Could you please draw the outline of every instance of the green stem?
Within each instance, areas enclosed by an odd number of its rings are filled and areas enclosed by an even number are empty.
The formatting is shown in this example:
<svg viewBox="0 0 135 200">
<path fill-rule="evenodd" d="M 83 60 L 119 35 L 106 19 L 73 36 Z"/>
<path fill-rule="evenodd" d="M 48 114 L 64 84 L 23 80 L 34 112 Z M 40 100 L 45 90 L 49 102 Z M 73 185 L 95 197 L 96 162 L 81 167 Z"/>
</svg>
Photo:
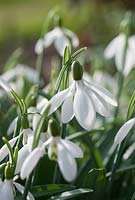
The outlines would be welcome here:
<svg viewBox="0 0 135 200">
<path fill-rule="evenodd" d="M 26 200 L 27 198 L 27 194 L 28 196 L 29 189 L 31 185 L 33 174 L 32 172 L 29 177 L 28 177 L 26 181 L 25 186 L 23 197 L 23 200 Z"/>
<path fill-rule="evenodd" d="M 42 72 L 43 56 L 43 52 L 37 56 L 36 64 L 36 68 L 38 73 L 38 82 L 40 82 L 40 80 Z"/>
</svg>

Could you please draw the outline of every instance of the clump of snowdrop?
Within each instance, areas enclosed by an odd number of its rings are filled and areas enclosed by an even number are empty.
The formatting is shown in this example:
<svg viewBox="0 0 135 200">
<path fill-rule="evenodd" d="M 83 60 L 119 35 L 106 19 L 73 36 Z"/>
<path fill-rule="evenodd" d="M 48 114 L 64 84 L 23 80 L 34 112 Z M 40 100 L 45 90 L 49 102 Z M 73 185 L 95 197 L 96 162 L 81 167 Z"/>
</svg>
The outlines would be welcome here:
<svg viewBox="0 0 135 200">
<path fill-rule="evenodd" d="M 52 118 L 49 122 L 49 127 L 51 135 L 49 139 L 41 146 L 34 149 L 32 152 L 27 158 L 23 164 L 21 170 L 21 178 L 23 179 L 30 175 L 30 174 L 42 156 L 44 155 L 45 149 L 46 147 L 48 150 L 48 157 L 52 160 L 54 160 L 58 162 L 59 167 L 62 174 L 65 179 L 66 180 L 70 182 L 74 180 L 77 174 L 77 165 L 75 159 L 75 158 L 79 158 L 83 157 L 83 153 L 80 147 L 79 147 L 74 143 L 66 139 L 62 139 L 60 136 L 60 131 L 56 123 Z M 31 163 L 31 165 L 28 164 Z"/>
<path fill-rule="evenodd" d="M 83 128 L 87 130 L 91 130 L 93 127 L 95 123 L 96 119 L 96 112 L 97 112 L 101 115 L 106 117 L 109 116 L 110 110 L 110 106 L 117 106 L 117 102 L 116 100 L 110 92 L 104 88 L 92 82 L 93 81 L 89 82 L 83 79 L 83 71 L 82 67 L 79 62 L 75 61 L 74 61 L 72 65 L 72 69 L 73 77 L 74 80 L 70 86 L 70 87 L 64 90 L 59 92 L 54 96 L 52 98 L 50 101 L 51 107 L 49 113 L 50 115 L 54 112 L 62 105 L 61 115 L 61 119 L 63 123 L 67 123 L 73 119 L 74 116 L 78 122 Z"/>
</svg>

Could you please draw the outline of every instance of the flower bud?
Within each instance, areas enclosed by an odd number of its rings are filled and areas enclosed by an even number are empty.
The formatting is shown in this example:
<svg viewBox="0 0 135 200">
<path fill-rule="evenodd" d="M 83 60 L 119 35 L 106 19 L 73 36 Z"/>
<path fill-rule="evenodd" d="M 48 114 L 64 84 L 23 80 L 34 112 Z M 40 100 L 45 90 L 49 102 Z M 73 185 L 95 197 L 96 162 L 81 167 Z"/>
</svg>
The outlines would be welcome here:
<svg viewBox="0 0 135 200">
<path fill-rule="evenodd" d="M 56 26 L 62 27 L 62 20 L 60 16 L 59 15 L 55 15 L 54 20 L 55 27 Z"/>
<path fill-rule="evenodd" d="M 78 61 L 74 61 L 71 67 L 72 69 L 72 71 L 73 79 L 77 81 L 81 80 L 83 76 L 83 70 L 82 66 Z"/>
<path fill-rule="evenodd" d="M 132 16 L 131 12 L 127 12 L 123 20 L 121 21 L 120 26 L 120 30 L 126 34 L 128 37 L 131 33 L 132 21 Z"/>
<path fill-rule="evenodd" d="M 60 135 L 60 131 L 56 120 L 54 119 L 50 119 L 49 122 L 49 127 L 51 135 L 55 137 Z"/>
</svg>

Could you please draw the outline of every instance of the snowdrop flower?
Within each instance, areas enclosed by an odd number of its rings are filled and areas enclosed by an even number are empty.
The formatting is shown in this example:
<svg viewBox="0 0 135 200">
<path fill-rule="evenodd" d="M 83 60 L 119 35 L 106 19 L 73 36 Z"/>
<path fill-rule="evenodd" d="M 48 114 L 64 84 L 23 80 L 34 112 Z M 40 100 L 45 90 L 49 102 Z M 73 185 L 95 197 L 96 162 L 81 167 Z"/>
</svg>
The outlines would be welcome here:
<svg viewBox="0 0 135 200">
<path fill-rule="evenodd" d="M 23 146 L 18 152 L 18 157 L 17 164 L 16 168 L 15 173 L 16 174 L 20 173 L 21 168 L 24 162 L 29 155 L 32 151 L 32 147 L 34 138 L 34 133 L 29 127 L 28 129 L 24 129 L 23 132 Z M 40 136 L 39 142 L 38 143 L 38 147 L 41 147 L 43 144 L 48 138 L 49 137 L 47 133 L 46 132 L 42 132 Z"/>
<path fill-rule="evenodd" d="M 122 69 L 124 69 L 123 73 L 126 77 L 128 75 L 131 70 L 135 65 L 135 35 L 132 36 L 128 38 L 128 44 L 125 57 L 125 66 L 123 66 L 123 62 L 124 52 L 126 40 L 126 35 L 123 33 L 122 33 L 112 40 L 105 50 L 104 54 L 105 58 L 109 59 L 114 57 L 115 59 L 115 63 L 118 70 L 122 72 Z"/>
<path fill-rule="evenodd" d="M 3 182 L 0 178 L 0 199 L 3 200 L 14 200 L 15 194 L 15 190 L 17 189 L 22 195 L 24 191 L 24 187 L 20 184 L 11 179 L 12 180 L 7 180 L 6 178 Z M 33 200 L 35 199 L 31 193 L 29 192 L 27 196 L 27 200 Z"/>
<path fill-rule="evenodd" d="M 35 46 L 35 50 L 36 54 L 40 54 L 42 53 L 44 48 L 48 48 L 53 42 L 54 44 L 54 45 L 59 54 L 62 56 L 64 55 L 64 50 L 67 45 L 69 46 L 73 46 L 74 48 L 78 47 L 79 43 L 78 36 L 77 38 L 76 34 L 71 31 L 67 29 L 63 28 L 56 26 L 58 27 L 56 27 L 51 31 L 46 34 L 43 39 L 39 39 L 36 44 Z"/>
<path fill-rule="evenodd" d="M 118 132 L 115 137 L 114 142 L 115 145 L 119 145 L 125 138 L 128 134 L 129 132 L 135 124 L 135 118 L 131 118 L 133 119 L 128 120 L 120 129 Z"/>
<path fill-rule="evenodd" d="M 37 164 L 40 159 L 44 154 L 44 148 L 47 147 L 48 147 L 48 155 L 51 160 L 54 160 L 58 162 L 59 167 L 62 174 L 65 179 L 66 180 L 70 182 L 74 180 L 77 174 L 77 165 L 75 159 L 75 158 L 79 158 L 83 157 L 83 153 L 81 149 L 74 143 L 70 141 L 65 139 L 61 139 L 59 135 L 59 131 L 57 127 L 57 126 L 53 120 L 50 120 L 49 124 L 51 131 L 52 136 L 44 143 L 42 147 L 38 148 L 40 147 L 35 148 L 32 152 L 27 158 L 23 164 L 22 168 L 21 169 L 21 178 L 23 179 L 30 175 L 31 172 Z M 28 164 L 31 163 L 31 165 Z"/>
<path fill-rule="evenodd" d="M 110 112 L 110 106 L 117 106 L 117 103 L 115 99 L 109 91 L 102 87 L 92 82 L 87 82 L 86 80 L 82 79 L 83 73 L 82 67 L 79 62 L 75 61 L 73 62 L 72 68 L 73 76 L 74 80 L 70 87 L 62 91 L 57 93 L 50 101 L 51 107 L 49 113 L 50 114 L 51 114 L 55 111 L 62 105 L 61 117 L 63 123 L 67 123 L 75 117 L 78 122 L 83 128 L 87 130 L 91 130 L 93 127 L 95 123 L 96 119 L 96 112 L 97 112 L 101 115 L 106 117 L 109 116 Z"/>
</svg>

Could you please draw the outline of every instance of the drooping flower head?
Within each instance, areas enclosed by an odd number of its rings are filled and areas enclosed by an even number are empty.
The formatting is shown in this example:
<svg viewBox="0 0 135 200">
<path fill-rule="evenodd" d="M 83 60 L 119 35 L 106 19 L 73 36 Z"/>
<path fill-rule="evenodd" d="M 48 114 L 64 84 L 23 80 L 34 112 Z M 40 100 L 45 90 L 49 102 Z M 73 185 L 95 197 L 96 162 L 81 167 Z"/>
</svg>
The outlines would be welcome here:
<svg viewBox="0 0 135 200">
<path fill-rule="evenodd" d="M 35 50 L 36 54 L 41 54 L 43 52 L 44 48 L 48 48 L 51 44 L 55 44 L 54 45 L 59 54 L 62 56 L 64 55 L 64 50 L 66 46 L 70 46 L 75 48 L 79 46 L 79 42 L 78 38 L 75 33 L 74 33 L 68 29 L 58 26 L 56 26 L 53 30 L 49 31 L 44 37 L 45 38 L 40 38 L 37 42 L 35 46 Z"/>
<path fill-rule="evenodd" d="M 79 158 L 83 157 L 83 153 L 81 149 L 74 143 L 68 140 L 60 138 L 60 131 L 55 121 L 54 120 L 50 120 L 49 123 L 50 131 L 52 135 L 41 147 L 38 147 L 33 150 L 24 162 L 21 171 L 21 178 L 23 179 L 30 175 L 31 172 L 35 167 L 40 159 L 44 154 L 44 152 L 45 146 L 48 150 L 48 157 L 52 160 L 54 160 L 58 162 L 59 167 L 62 174 L 65 179 L 66 180 L 70 182 L 74 180 L 77 174 L 77 165 L 75 159 L 75 158 Z M 31 165 L 28 164 L 31 163 Z"/>
<path fill-rule="evenodd" d="M 49 115 L 56 111 L 62 104 L 61 114 L 61 118 L 63 123 L 67 123 L 73 119 L 74 116 L 78 122 L 83 128 L 87 130 L 91 130 L 93 127 L 95 123 L 96 119 L 96 112 L 97 112 L 101 115 L 106 117 L 109 116 L 110 110 L 110 106 L 117 106 L 117 103 L 115 99 L 110 92 L 101 86 L 98 85 L 92 82 L 93 81 L 89 82 L 83 79 L 83 71 L 82 67 L 79 62 L 75 61 L 74 61 L 72 65 L 73 81 L 69 88 L 59 92 L 54 96 L 52 98 L 50 101 L 51 107 L 49 113 Z"/>
</svg>

